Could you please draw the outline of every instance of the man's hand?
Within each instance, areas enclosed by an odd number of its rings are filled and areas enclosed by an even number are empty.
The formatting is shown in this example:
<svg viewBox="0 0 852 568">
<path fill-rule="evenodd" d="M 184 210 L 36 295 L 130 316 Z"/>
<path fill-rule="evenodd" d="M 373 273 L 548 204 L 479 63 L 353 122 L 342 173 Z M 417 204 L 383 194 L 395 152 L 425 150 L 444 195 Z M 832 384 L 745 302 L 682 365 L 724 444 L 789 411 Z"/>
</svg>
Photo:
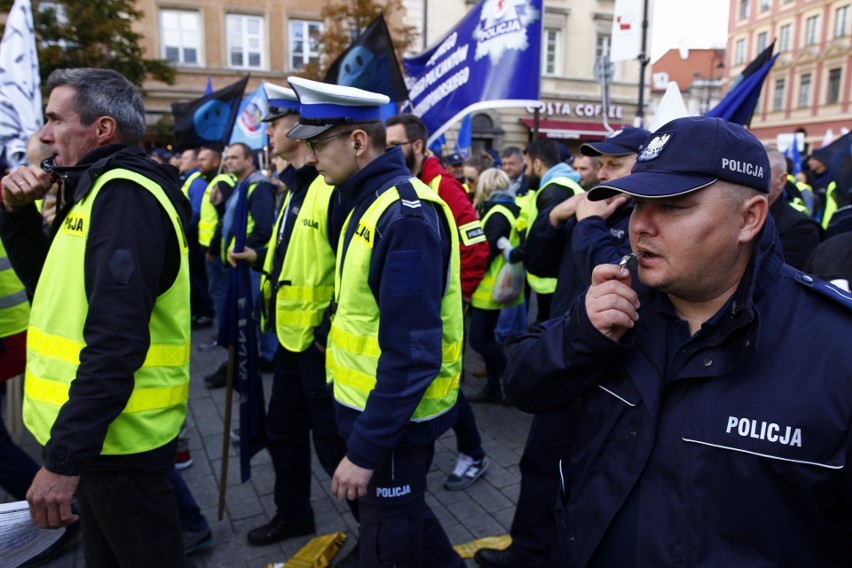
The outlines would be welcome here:
<svg viewBox="0 0 852 568">
<path fill-rule="evenodd" d="M 576 216 L 578 221 L 593 216 L 598 216 L 604 219 L 608 218 L 620 207 L 629 200 L 627 195 L 619 194 L 601 201 L 591 201 L 585 198 L 580 201 L 577 206 Z M 582 194 L 584 197 L 588 194 Z"/>
<path fill-rule="evenodd" d="M 622 270 L 618 264 L 605 264 L 597 266 L 593 271 L 592 283 L 586 294 L 585 305 L 589 319 L 593 326 L 604 335 L 616 342 L 630 329 L 634 327 L 635 323 L 639 319 L 638 311 L 640 304 L 637 293 L 630 287 L 632 279 L 631 274 L 628 270 Z M 621 271 L 621 277 L 617 276 Z"/>
<path fill-rule="evenodd" d="M 209 202 L 215 206 L 218 206 L 222 200 L 222 196 L 220 190 L 214 186 L 211 190 L 209 196 Z"/>
<path fill-rule="evenodd" d="M 552 226 L 557 227 L 561 226 L 563 223 L 576 214 L 578 203 L 585 200 L 585 193 L 579 193 L 561 202 L 552 209 L 549 215 L 548 219 Z"/>
<path fill-rule="evenodd" d="M 73 513 L 71 509 L 72 500 L 79 482 L 79 476 L 68 476 L 52 473 L 42 467 L 37 473 L 26 495 L 31 517 L 34 523 L 41 528 L 52 529 L 65 527 L 72 524 L 78 520 L 79 516 Z"/>
<path fill-rule="evenodd" d="M 336 469 L 332 480 L 331 489 L 332 493 L 339 499 L 343 499 L 354 500 L 361 496 L 366 495 L 367 486 L 372 477 L 374 470 L 362 468 L 354 464 L 345 456 Z"/>
<path fill-rule="evenodd" d="M 20 166 L 2 179 L 2 192 L 3 202 L 8 206 L 14 208 L 24 206 L 42 198 L 53 185 L 53 181 L 50 175 L 36 165 Z"/>
<path fill-rule="evenodd" d="M 244 261 L 253 267 L 257 259 L 257 254 L 255 250 L 249 247 L 244 247 L 243 251 L 239 252 L 229 251 L 228 256 L 230 265 L 235 268 L 238 261 Z"/>
</svg>

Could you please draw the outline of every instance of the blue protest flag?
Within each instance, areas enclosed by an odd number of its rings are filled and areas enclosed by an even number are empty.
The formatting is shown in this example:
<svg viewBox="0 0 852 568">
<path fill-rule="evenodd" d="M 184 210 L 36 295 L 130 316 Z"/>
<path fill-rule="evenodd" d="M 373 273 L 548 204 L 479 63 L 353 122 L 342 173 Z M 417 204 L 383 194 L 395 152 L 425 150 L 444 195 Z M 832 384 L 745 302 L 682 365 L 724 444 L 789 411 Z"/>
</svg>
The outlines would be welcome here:
<svg viewBox="0 0 852 568">
<path fill-rule="evenodd" d="M 261 122 L 268 105 L 268 99 L 264 87 L 265 81 L 252 93 L 242 101 L 234 126 L 230 140 L 230 145 L 240 142 L 244 143 L 254 150 L 261 150 L 267 145 L 267 123 Z"/>
<path fill-rule="evenodd" d="M 787 148 L 784 155 L 792 161 L 792 174 L 794 175 L 802 172 L 801 155 L 798 148 L 798 138 L 794 135 L 792 142 Z"/>
<path fill-rule="evenodd" d="M 456 150 L 465 157 L 468 157 L 470 148 L 472 147 L 472 138 L 471 115 L 467 115 L 462 121 L 456 141 Z"/>
<path fill-rule="evenodd" d="M 252 283 L 248 263 L 241 261 L 230 272 L 222 319 L 219 326 L 217 341 L 222 347 L 235 347 L 234 374 L 234 388 L 240 394 L 239 413 L 241 482 L 247 481 L 251 476 L 250 459 L 265 446 L 265 406 L 263 388 L 259 368 L 258 340 L 252 311 L 253 305 Z M 235 240 L 234 251 L 239 252 L 244 249 L 246 237 L 248 213 L 247 183 L 240 183 L 237 189 L 238 193 L 232 228 Z"/>
<path fill-rule="evenodd" d="M 758 70 L 741 81 L 731 90 L 726 95 L 716 106 L 707 112 L 705 116 L 719 117 L 734 123 L 746 126 L 750 123 L 753 114 L 765 79 L 778 56 L 778 53 Z"/>
<path fill-rule="evenodd" d="M 510 1 L 480 0 L 470 11 L 444 38 L 421 54 L 403 60 L 412 112 L 423 119 L 429 132 L 429 145 L 451 126 L 473 111 L 489 108 L 539 106 L 543 0 L 514 0 Z"/>
<path fill-rule="evenodd" d="M 404 101 L 409 98 L 400 66 L 394 50 L 392 39 L 382 14 L 380 14 L 329 67 L 324 79 L 324 83 L 349 86 L 387 95 L 394 102 Z"/>
<path fill-rule="evenodd" d="M 213 93 L 212 77 L 208 76 L 205 90 L 204 95 L 209 95 Z"/>
<path fill-rule="evenodd" d="M 443 154 L 444 147 L 446 143 L 446 138 L 444 134 L 442 134 L 429 144 L 429 150 L 437 156 L 442 156 Z"/>
<path fill-rule="evenodd" d="M 178 153 L 191 148 L 206 146 L 221 151 L 229 141 L 248 79 L 248 75 L 236 83 L 189 102 L 171 103 L 174 120 L 174 148 Z"/>
</svg>

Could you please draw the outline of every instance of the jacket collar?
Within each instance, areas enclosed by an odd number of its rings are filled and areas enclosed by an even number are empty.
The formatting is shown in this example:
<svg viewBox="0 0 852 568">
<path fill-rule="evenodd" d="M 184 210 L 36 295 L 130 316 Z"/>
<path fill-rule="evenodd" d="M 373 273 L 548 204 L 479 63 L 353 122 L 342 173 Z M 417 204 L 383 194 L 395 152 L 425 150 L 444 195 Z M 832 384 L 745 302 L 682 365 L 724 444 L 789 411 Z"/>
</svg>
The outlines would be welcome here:
<svg viewBox="0 0 852 568">
<path fill-rule="evenodd" d="M 379 194 L 402 179 L 409 179 L 411 175 L 405 163 L 404 155 L 401 148 L 397 147 L 387 151 L 358 171 L 337 187 L 340 192 L 356 204 L 360 204 L 370 196 Z"/>
</svg>

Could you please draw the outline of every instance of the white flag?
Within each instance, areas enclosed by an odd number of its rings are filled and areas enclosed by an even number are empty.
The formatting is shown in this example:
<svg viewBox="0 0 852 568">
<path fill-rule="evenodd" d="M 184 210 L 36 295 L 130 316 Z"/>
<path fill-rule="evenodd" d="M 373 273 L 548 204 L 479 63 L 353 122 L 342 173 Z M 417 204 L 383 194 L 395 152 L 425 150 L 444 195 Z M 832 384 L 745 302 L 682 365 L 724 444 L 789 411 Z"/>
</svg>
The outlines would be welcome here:
<svg viewBox="0 0 852 568">
<path fill-rule="evenodd" d="M 39 67 L 36 49 L 31 5 L 30 0 L 16 0 L 9 14 L 0 47 L 0 151 L 4 156 L 10 168 L 26 162 L 26 143 L 29 136 L 40 130 L 43 124 L 42 102 L 40 88 Z"/>
<path fill-rule="evenodd" d="M 610 51 L 610 60 L 614 62 L 628 60 L 637 59 L 640 52 L 641 29 L 642 23 L 642 0 L 616 0 L 614 9 Z"/>
</svg>

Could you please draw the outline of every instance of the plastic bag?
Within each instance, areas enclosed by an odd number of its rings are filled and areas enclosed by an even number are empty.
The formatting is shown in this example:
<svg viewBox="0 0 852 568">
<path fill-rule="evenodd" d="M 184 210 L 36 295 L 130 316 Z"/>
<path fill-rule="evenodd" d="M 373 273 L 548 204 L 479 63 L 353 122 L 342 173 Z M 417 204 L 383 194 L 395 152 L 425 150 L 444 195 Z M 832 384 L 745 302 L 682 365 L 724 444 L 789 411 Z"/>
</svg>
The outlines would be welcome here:
<svg viewBox="0 0 852 568">
<path fill-rule="evenodd" d="M 492 291 L 492 299 L 498 303 L 505 304 L 513 301 L 520 295 L 524 288 L 525 278 L 523 263 L 520 262 L 516 263 L 506 263 L 497 274 Z"/>
</svg>

